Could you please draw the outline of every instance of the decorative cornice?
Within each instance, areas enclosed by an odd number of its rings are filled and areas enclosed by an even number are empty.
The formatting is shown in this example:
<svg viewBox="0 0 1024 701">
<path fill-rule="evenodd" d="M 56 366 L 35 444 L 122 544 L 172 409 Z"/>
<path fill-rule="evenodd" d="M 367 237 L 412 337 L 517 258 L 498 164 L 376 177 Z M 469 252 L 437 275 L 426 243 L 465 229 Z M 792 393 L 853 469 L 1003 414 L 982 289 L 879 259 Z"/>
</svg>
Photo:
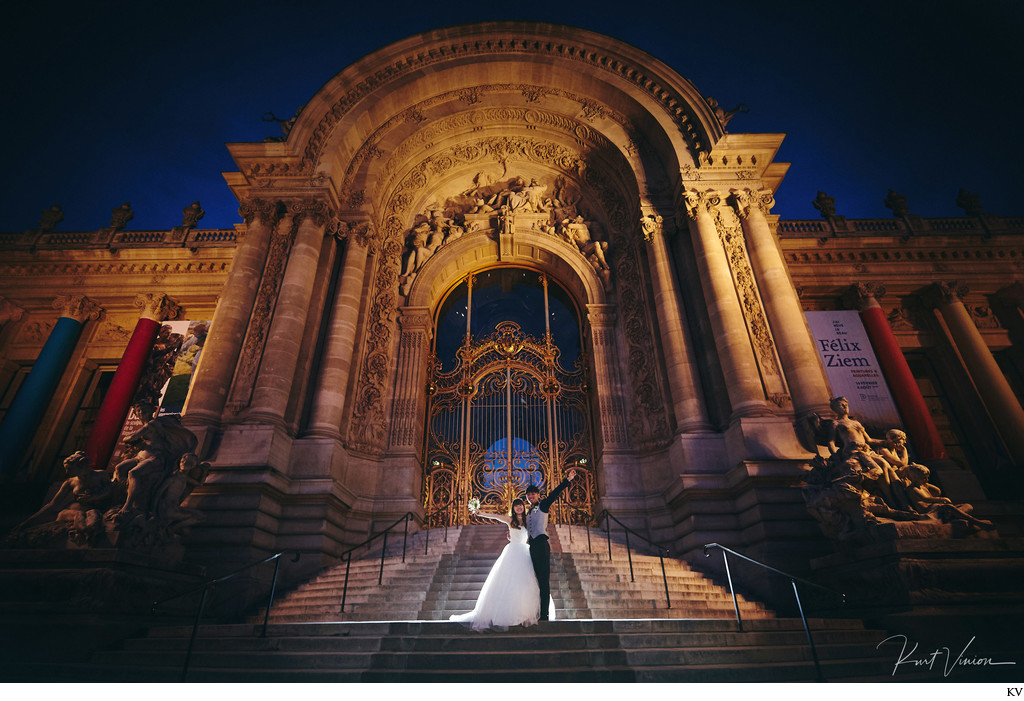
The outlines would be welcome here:
<svg viewBox="0 0 1024 701">
<path fill-rule="evenodd" d="M 71 318 L 83 324 L 88 320 L 98 320 L 102 315 L 104 310 L 96 302 L 81 294 L 57 296 L 51 305 L 55 309 L 61 311 L 61 316 Z"/>
</svg>

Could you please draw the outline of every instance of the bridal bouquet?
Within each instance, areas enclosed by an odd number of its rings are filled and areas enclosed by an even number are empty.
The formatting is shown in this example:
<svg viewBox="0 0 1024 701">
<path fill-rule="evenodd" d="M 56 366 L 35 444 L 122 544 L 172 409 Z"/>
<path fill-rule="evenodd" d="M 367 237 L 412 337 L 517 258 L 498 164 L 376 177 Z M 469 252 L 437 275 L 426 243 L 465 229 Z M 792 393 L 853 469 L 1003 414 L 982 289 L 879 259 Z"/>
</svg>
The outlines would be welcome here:
<svg viewBox="0 0 1024 701">
<path fill-rule="evenodd" d="M 480 506 L 480 500 L 474 497 L 470 499 L 467 506 L 470 512 L 474 513 L 479 510 Z"/>
</svg>

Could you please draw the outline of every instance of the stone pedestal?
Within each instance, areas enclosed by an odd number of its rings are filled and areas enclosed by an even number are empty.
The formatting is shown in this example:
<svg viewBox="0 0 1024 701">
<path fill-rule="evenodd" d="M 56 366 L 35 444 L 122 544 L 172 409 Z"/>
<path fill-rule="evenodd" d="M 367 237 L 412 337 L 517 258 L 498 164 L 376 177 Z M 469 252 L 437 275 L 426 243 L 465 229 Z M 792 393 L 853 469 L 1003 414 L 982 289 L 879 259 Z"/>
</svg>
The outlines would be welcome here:
<svg viewBox="0 0 1024 701">
<path fill-rule="evenodd" d="M 206 575 L 202 567 L 181 563 L 173 564 L 148 556 L 116 549 L 80 549 L 58 550 L 26 549 L 0 551 L 0 611 L 5 614 L 35 611 L 48 614 L 111 613 L 148 614 L 153 603 L 183 593 L 205 581 Z M 187 615 L 195 610 L 196 600 L 185 597 L 167 609 L 167 613 Z"/>
<path fill-rule="evenodd" d="M 869 612 L 899 612 L 924 607 L 932 609 L 970 607 L 975 611 L 984 609 L 1003 610 L 1008 604 L 1024 610 L 1024 539 L 992 537 L 951 538 L 947 537 L 901 538 L 862 546 L 812 560 L 813 579 L 824 586 L 839 590 L 847 595 L 847 614 L 859 615 Z M 917 526 L 921 524 L 908 523 L 888 525 Z"/>
</svg>

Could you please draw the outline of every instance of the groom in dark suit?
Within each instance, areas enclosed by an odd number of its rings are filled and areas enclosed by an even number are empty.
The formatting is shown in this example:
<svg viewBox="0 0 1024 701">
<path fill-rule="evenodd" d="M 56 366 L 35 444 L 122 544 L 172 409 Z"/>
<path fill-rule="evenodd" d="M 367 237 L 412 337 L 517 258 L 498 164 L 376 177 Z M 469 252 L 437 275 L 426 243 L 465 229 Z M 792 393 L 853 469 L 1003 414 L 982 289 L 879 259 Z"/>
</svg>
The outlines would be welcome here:
<svg viewBox="0 0 1024 701">
<path fill-rule="evenodd" d="M 575 469 L 570 469 L 567 476 L 545 499 L 541 500 L 539 488 L 531 484 L 526 490 L 526 496 L 531 505 L 526 521 L 530 554 L 540 589 L 540 620 L 549 620 L 550 584 L 550 545 L 546 531 L 550 507 L 576 476 Z"/>
</svg>

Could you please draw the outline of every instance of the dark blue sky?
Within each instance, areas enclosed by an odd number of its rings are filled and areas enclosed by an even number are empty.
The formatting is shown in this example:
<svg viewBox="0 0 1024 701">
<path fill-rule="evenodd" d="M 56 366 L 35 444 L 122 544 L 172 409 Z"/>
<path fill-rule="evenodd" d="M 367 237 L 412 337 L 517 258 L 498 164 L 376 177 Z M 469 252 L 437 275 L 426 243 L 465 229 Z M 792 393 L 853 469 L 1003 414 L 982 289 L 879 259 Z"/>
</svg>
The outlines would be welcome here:
<svg viewBox="0 0 1024 701">
<path fill-rule="evenodd" d="M 787 219 L 819 218 L 810 203 L 820 188 L 836 199 L 838 213 L 851 217 L 891 217 L 882 203 L 889 187 L 907 196 L 912 214 L 959 217 L 955 194 L 962 187 L 979 194 L 986 212 L 1024 216 L 1020 193 L 1024 137 L 1018 125 L 1024 64 L 1019 55 L 1024 25 L 1024 4 L 1018 0 L 983 0 L 972 2 L 746 2 L 623 0 L 619 2 L 507 3 L 453 0 L 414 3 L 299 0 L 291 2 L 212 0 L 205 2 L 39 2 L 8 8 L 0 30 L 0 56 L 3 62 L 3 231 L 20 231 L 35 226 L 43 209 L 60 202 L 67 216 L 57 230 L 92 230 L 109 224 L 110 210 L 129 200 L 136 213 L 130 229 L 165 229 L 180 223 L 182 208 L 198 199 L 206 212 L 202 228 L 230 227 L 239 220 L 237 206 L 220 173 L 234 168 L 224 142 L 261 141 L 281 129 L 260 119 L 266 111 L 288 118 L 337 72 L 367 53 L 413 33 L 464 22 L 501 19 L 540 20 L 581 27 L 613 36 L 654 54 L 728 109 L 745 102 L 752 110 L 733 119 L 730 132 L 787 132 L 779 159 L 793 164 L 776 197 L 776 212 Z"/>
</svg>

